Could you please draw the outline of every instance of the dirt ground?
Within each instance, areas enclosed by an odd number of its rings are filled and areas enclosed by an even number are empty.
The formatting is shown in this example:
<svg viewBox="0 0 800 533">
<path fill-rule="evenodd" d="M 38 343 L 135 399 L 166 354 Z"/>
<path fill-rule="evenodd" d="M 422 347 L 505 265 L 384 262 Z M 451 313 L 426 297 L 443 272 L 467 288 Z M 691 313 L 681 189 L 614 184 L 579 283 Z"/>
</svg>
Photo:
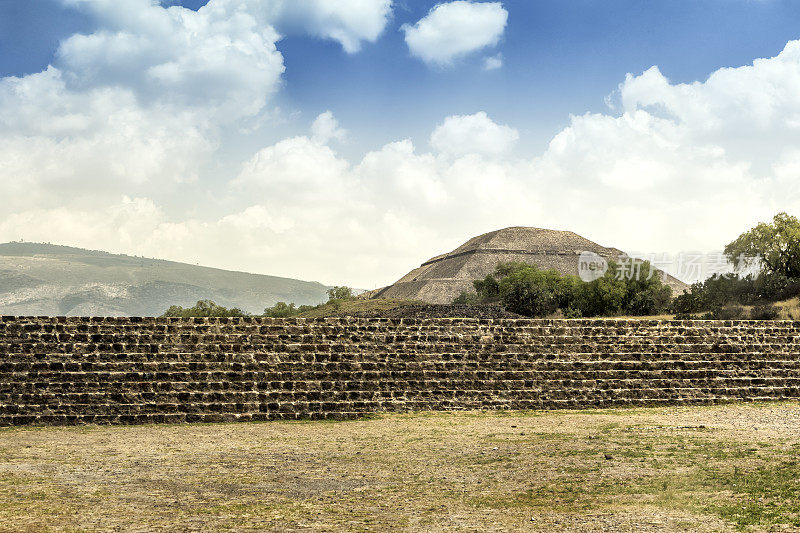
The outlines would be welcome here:
<svg viewBox="0 0 800 533">
<path fill-rule="evenodd" d="M 590 411 L 417 413 L 341 422 L 281 422 L 232 424 L 0 429 L 0 531 L 265 531 L 734 531 L 800 531 L 800 402 L 788 402 L 704 407 Z"/>
</svg>

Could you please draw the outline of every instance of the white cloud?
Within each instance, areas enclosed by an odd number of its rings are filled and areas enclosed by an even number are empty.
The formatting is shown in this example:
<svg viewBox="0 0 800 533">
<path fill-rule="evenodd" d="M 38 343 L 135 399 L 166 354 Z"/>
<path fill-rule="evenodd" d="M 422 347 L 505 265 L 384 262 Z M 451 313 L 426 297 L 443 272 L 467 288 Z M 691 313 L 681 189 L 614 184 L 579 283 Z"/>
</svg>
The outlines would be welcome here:
<svg viewBox="0 0 800 533">
<path fill-rule="evenodd" d="M 242 116 L 257 114 L 264 106 L 268 97 L 277 90 L 284 68 L 283 59 L 275 44 L 280 36 L 258 11 L 248 10 L 245 3 L 222 0 L 212 1 L 197 12 L 175 6 L 166 9 L 147 0 L 70 0 L 96 19 L 103 29 L 89 35 L 77 34 L 63 41 L 59 46 L 55 65 L 64 72 L 65 81 L 75 90 L 109 86 L 120 86 L 132 89 L 142 102 L 198 107 L 207 111 L 218 111 L 216 119 L 234 120 Z"/>
<path fill-rule="evenodd" d="M 147 187 L 170 188 L 169 184 L 195 182 L 209 168 L 212 155 L 224 141 L 225 131 L 246 126 L 242 121 L 266 115 L 284 72 L 283 58 L 276 45 L 281 36 L 273 25 L 306 24 L 300 30 L 339 41 L 349 50 L 378 36 L 392 11 L 389 0 L 356 0 L 352 2 L 213 0 L 196 12 L 177 6 L 166 8 L 150 0 L 62 0 L 94 18 L 99 29 L 89 34 L 75 34 L 60 43 L 52 66 L 32 76 L 0 78 L 0 193 L 19 195 L 15 207 L 43 206 L 63 200 L 65 189 L 79 195 L 91 190 L 93 195 L 109 202 L 123 194 L 147 194 Z M 342 139 L 345 133 L 330 115 L 322 114 L 315 123 L 313 134 L 323 142 Z M 12 207 L 0 204 L 0 217 Z"/>
<path fill-rule="evenodd" d="M 502 54 L 497 54 L 497 55 L 484 58 L 484 70 L 490 71 L 491 70 L 495 70 L 501 68 L 503 64 Z"/>
<path fill-rule="evenodd" d="M 62 71 L 52 68 L 44 72 L 20 78 L 3 78 L 0 85 L 0 196 L 15 198 L 13 202 L 0 204 L 0 218 L 10 209 L 37 206 L 41 207 L 64 201 L 65 197 L 101 196 L 108 194 L 116 199 L 128 187 L 160 187 L 167 191 L 175 184 L 195 181 L 215 143 L 195 113 L 179 109 L 145 108 L 138 104 L 134 92 L 120 87 L 95 88 L 80 92 L 68 90 Z"/>
<path fill-rule="evenodd" d="M 375 42 L 383 31 L 392 14 L 392 0 L 340 0 L 335 2 L 328 0 L 273 0 L 268 8 L 272 10 L 271 21 L 281 32 L 301 32 L 322 38 L 338 41 L 346 52 L 353 53 L 360 51 L 363 42 Z"/>
<path fill-rule="evenodd" d="M 256 173 L 245 164 L 241 185 L 251 201 L 293 220 L 292 228 L 269 242 L 294 250 L 295 263 L 275 258 L 275 265 L 296 265 L 307 277 L 371 287 L 391 281 L 430 256 L 452 248 L 474 234 L 510 225 L 529 225 L 573 230 L 603 244 L 641 252 L 716 250 L 757 221 L 767 219 L 778 210 L 800 211 L 800 185 L 795 175 L 800 157 L 792 132 L 800 103 L 792 90 L 800 62 L 790 60 L 783 54 L 734 71 L 737 87 L 732 96 L 716 86 L 719 73 L 712 74 L 707 82 L 692 84 L 692 90 L 653 76 L 653 70 L 627 79 L 618 90 L 625 103 L 621 114 L 590 114 L 574 116 L 540 156 L 524 159 L 507 155 L 515 137 L 484 113 L 444 119 L 431 136 L 431 145 L 445 156 L 420 151 L 408 140 L 390 143 L 351 164 L 328 147 L 309 139 L 291 141 L 293 150 L 279 143 L 267 149 L 269 164 L 263 164 L 264 153 L 254 159 Z M 743 111 L 754 130 L 742 127 L 735 102 L 768 98 L 769 102 Z M 278 193 L 275 185 L 251 187 L 252 183 L 294 181 L 303 195 Z M 660 89 L 637 96 L 635 91 L 647 81 Z M 309 253 L 321 263 L 317 266 L 306 260 Z M 767 152 L 760 148 L 765 141 L 772 146 Z M 753 164 L 763 158 L 766 165 Z"/>
<path fill-rule="evenodd" d="M 282 233 L 290 229 L 294 226 L 294 222 L 289 218 L 281 216 L 275 216 L 267 209 L 261 205 L 254 205 L 239 212 L 224 216 L 219 222 L 223 225 L 230 225 L 238 231 L 248 233 L 258 230 L 266 230 L 278 233 Z"/>
<path fill-rule="evenodd" d="M 152 200 L 145 198 L 135 198 L 123 197 L 121 200 L 92 209 L 76 209 L 69 207 L 60 207 L 47 209 L 35 208 L 12 214 L 0 220 L 0 235 L 17 235 L 28 240 L 59 243 L 73 243 L 92 249 L 104 247 L 119 252 L 141 250 L 145 239 L 149 238 L 164 220 L 164 213 Z M 100 246 L 92 246 L 93 241 Z"/>
<path fill-rule="evenodd" d="M 316 118 L 312 125 L 312 138 L 320 143 L 325 144 L 334 139 L 340 142 L 344 141 L 348 132 L 339 126 L 338 122 L 334 117 L 331 111 L 325 111 Z"/>
<path fill-rule="evenodd" d="M 508 13 L 499 2 L 489 2 L 481 3 L 461 0 L 438 4 L 423 18 L 413 25 L 403 25 L 401 29 L 405 32 L 405 40 L 412 54 L 429 64 L 440 66 L 448 66 L 456 59 L 486 47 L 495 46 L 503 35 L 508 17 Z"/>
<path fill-rule="evenodd" d="M 247 186 L 276 201 L 280 205 L 292 205 L 300 207 L 306 202 L 311 206 L 319 208 L 318 201 L 326 197 L 335 198 L 347 192 L 349 163 L 338 157 L 332 149 L 319 142 L 304 136 L 282 140 L 257 152 L 250 160 L 244 163 L 241 173 L 234 183 L 238 187 Z"/>
<path fill-rule="evenodd" d="M 92 16 L 102 29 L 91 34 L 77 34 L 60 43 L 54 65 L 61 70 L 70 89 L 83 90 L 97 87 L 120 86 L 132 90 L 141 102 L 202 108 L 206 113 L 216 112 L 215 121 L 233 121 L 259 113 L 279 87 L 284 68 L 283 58 L 276 45 L 283 32 L 307 34 L 339 42 L 347 52 L 356 52 L 364 41 L 375 42 L 391 16 L 391 0 L 351 0 L 336 3 L 323 0 L 213 0 L 195 12 L 176 5 L 166 8 L 149 0 L 63 0 Z"/>
<path fill-rule="evenodd" d="M 472 153 L 488 155 L 499 155 L 507 153 L 511 150 L 519 137 L 517 130 L 506 125 L 501 125 L 492 121 L 485 112 L 479 112 L 472 115 L 459 115 L 447 117 L 444 122 L 438 125 L 431 135 L 430 144 L 438 152 L 451 155 L 463 155 Z"/>
<path fill-rule="evenodd" d="M 351 161 L 334 149 L 345 133 L 331 112 L 319 114 L 307 135 L 278 139 L 246 156 L 232 172 L 216 163 L 220 148 L 233 141 L 225 135 L 253 114 L 264 114 L 279 86 L 283 64 L 270 21 L 278 18 L 263 2 L 215 0 L 196 13 L 180 8 L 164 9 L 144 0 L 82 3 L 104 22 L 104 30 L 65 42 L 53 67 L 32 76 L 0 79 L 0 198 L 0 241 L 25 238 L 371 288 L 389 283 L 430 256 L 451 249 L 475 234 L 514 224 L 572 230 L 596 241 L 632 251 L 714 250 L 779 210 L 800 212 L 800 42 L 790 42 L 778 56 L 712 73 L 706 81 L 674 85 L 656 68 L 626 78 L 618 88 L 619 112 L 574 115 L 543 152 L 522 157 L 514 147 L 519 134 L 512 126 L 495 123 L 485 112 L 443 118 L 430 136 L 430 152 L 405 139 L 389 142 Z M 221 169 L 216 188 L 204 176 Z M 194 86 L 208 83 L 208 101 Z M 160 38 L 164 49 L 149 46 Z"/>
<path fill-rule="evenodd" d="M 0 195 L 15 200 L 0 204 L 0 218 L 18 209 L 63 205 L 65 198 L 80 206 L 90 202 L 110 202 L 122 195 L 139 196 L 155 189 L 164 197 L 180 185 L 197 181 L 210 164 L 211 156 L 220 143 L 222 128 L 263 111 L 270 96 L 277 90 L 284 67 L 282 57 L 274 45 L 279 36 L 270 26 L 261 24 L 243 9 L 229 10 L 213 2 L 197 12 L 179 7 L 164 8 L 148 0 L 69 0 L 96 19 L 101 28 L 90 35 L 75 35 L 60 43 L 53 65 L 38 74 L 0 79 Z"/>
</svg>

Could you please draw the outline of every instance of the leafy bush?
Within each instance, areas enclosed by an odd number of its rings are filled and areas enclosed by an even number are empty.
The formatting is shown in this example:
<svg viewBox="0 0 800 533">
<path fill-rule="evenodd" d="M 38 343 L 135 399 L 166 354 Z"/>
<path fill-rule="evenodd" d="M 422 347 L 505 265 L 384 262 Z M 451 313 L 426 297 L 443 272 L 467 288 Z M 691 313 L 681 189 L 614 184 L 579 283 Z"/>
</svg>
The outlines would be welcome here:
<svg viewBox="0 0 800 533">
<path fill-rule="evenodd" d="M 296 308 L 294 303 L 287 304 L 286 302 L 277 302 L 273 307 L 265 308 L 264 311 L 263 316 L 267 317 L 280 318 L 291 317 L 301 312 Z"/>
<path fill-rule="evenodd" d="M 172 306 L 161 316 L 166 317 L 179 317 L 183 318 L 198 317 L 236 317 L 251 316 L 250 313 L 245 312 L 238 308 L 232 308 L 228 309 L 209 300 L 201 300 L 194 306 L 190 308 L 184 308 L 180 306 Z M 272 307 L 265 308 L 262 316 L 277 318 L 283 318 L 295 316 L 301 313 L 314 309 L 319 306 L 303 305 L 296 307 L 294 303 L 278 302 Z"/>
<path fill-rule="evenodd" d="M 767 304 L 762 305 L 758 305 L 752 308 L 750 314 L 750 318 L 754 320 L 774 320 L 778 318 L 779 314 L 779 309 L 775 305 Z"/>
<path fill-rule="evenodd" d="M 462 305 L 474 305 L 480 303 L 480 299 L 478 294 L 462 291 L 452 302 L 453 304 Z"/>
<path fill-rule="evenodd" d="M 351 300 L 356 298 L 351 288 L 346 286 L 335 286 L 327 290 L 327 294 L 330 302 L 334 301 Z"/>
<path fill-rule="evenodd" d="M 553 289 L 542 274 L 547 274 L 534 269 L 522 269 L 503 279 L 500 284 L 500 291 L 505 308 L 519 314 L 532 317 L 542 317 L 555 312 L 558 308 L 558 303 Z"/>
<path fill-rule="evenodd" d="M 694 313 L 705 310 L 705 300 L 703 283 L 698 282 L 692 284 L 689 291 L 685 291 L 673 299 L 671 308 L 672 312 L 676 314 L 677 319 L 679 314 L 683 317 L 687 317 Z"/>
<path fill-rule="evenodd" d="M 178 317 L 182 318 L 199 317 L 238 317 L 249 316 L 249 314 L 238 308 L 234 308 L 228 309 L 223 306 L 218 305 L 210 300 L 199 300 L 194 307 L 184 308 L 180 306 L 171 306 L 161 317 Z"/>
<path fill-rule="evenodd" d="M 729 305 L 755 305 L 789 299 L 800 295 L 800 279 L 791 279 L 779 274 L 763 274 L 759 276 L 748 275 L 744 277 L 740 277 L 734 274 L 714 275 L 701 283 L 692 284 L 690 291 L 677 296 L 673 301 L 672 310 L 677 313 L 695 313 L 703 311 L 711 311 Z"/>
<path fill-rule="evenodd" d="M 495 273 L 487 275 L 483 280 L 475 280 L 473 283 L 479 300 L 483 302 L 490 302 L 499 300 L 500 296 L 500 292 L 498 276 L 497 270 Z"/>
<path fill-rule="evenodd" d="M 658 276 L 628 276 L 618 264 L 611 262 L 608 271 L 599 279 L 586 283 L 576 276 L 564 275 L 554 269 L 544 270 L 525 263 L 503 263 L 498 265 L 493 273 L 480 280 L 474 282 L 478 301 L 485 302 L 499 301 L 510 311 L 527 316 L 538 317 L 550 315 L 559 310 L 562 316 L 570 318 L 626 314 L 635 315 L 645 315 L 663 312 L 668 306 L 671 296 L 671 291 Z M 634 265 L 641 274 L 650 270 L 649 262 L 638 262 Z M 469 295 L 464 295 L 465 302 Z"/>
<path fill-rule="evenodd" d="M 275 318 L 285 318 L 295 316 L 310 310 L 315 309 L 320 306 L 304 305 L 296 307 L 294 303 L 277 302 L 273 307 L 265 308 L 263 316 Z"/>
</svg>

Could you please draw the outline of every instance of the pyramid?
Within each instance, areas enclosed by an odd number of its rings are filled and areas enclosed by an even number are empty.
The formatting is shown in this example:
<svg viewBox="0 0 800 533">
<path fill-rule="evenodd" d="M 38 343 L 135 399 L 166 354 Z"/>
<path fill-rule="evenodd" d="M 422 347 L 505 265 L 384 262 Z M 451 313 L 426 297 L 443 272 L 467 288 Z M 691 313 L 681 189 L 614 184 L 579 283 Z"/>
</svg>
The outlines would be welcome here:
<svg viewBox="0 0 800 533">
<path fill-rule="evenodd" d="M 472 281 L 483 278 L 494 270 L 499 262 L 523 262 L 545 269 L 554 269 L 565 275 L 578 275 L 579 256 L 585 252 L 592 252 L 608 260 L 617 260 L 628 256 L 620 250 L 601 246 L 573 232 L 527 227 L 510 227 L 474 237 L 451 252 L 431 258 L 390 286 L 370 292 L 366 296 L 370 298 L 389 298 L 408 299 L 440 304 L 449 303 L 463 291 L 474 292 Z M 672 288 L 674 294 L 679 294 L 690 287 L 678 279 L 659 271 L 665 283 Z"/>
</svg>

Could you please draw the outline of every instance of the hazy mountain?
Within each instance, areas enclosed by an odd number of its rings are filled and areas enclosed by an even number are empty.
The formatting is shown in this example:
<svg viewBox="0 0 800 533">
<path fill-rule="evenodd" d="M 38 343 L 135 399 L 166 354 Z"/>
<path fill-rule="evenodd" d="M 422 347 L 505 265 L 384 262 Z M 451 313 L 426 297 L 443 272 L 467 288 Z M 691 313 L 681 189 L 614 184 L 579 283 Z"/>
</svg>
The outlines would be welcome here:
<svg viewBox="0 0 800 533">
<path fill-rule="evenodd" d="M 210 299 L 225 307 L 237 306 L 246 311 L 257 313 L 279 301 L 294 302 L 298 304 L 315 304 L 325 301 L 327 287 L 319 283 L 271 276 L 229 271 L 175 262 L 113 254 L 58 245 L 14 242 L 0 245 L 0 315 L 45 315 L 148 316 L 160 315 L 171 305 L 192 306 L 198 299 Z"/>
</svg>

